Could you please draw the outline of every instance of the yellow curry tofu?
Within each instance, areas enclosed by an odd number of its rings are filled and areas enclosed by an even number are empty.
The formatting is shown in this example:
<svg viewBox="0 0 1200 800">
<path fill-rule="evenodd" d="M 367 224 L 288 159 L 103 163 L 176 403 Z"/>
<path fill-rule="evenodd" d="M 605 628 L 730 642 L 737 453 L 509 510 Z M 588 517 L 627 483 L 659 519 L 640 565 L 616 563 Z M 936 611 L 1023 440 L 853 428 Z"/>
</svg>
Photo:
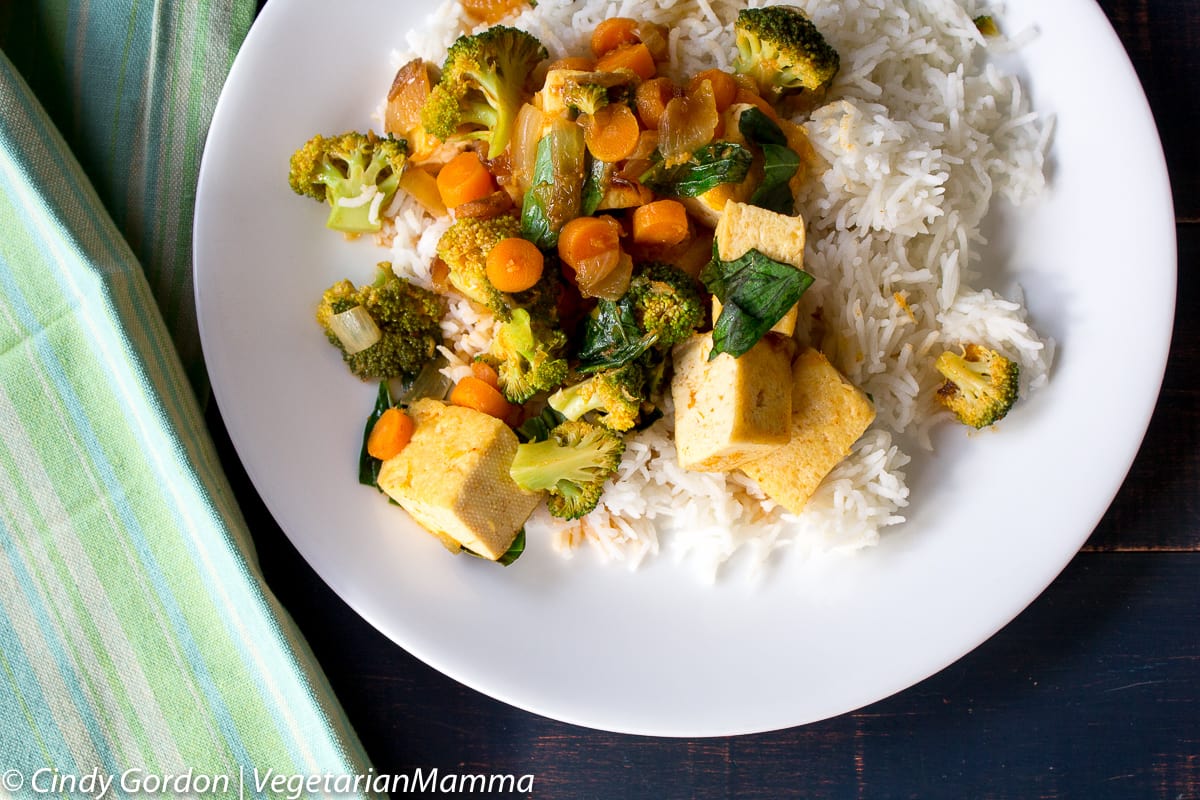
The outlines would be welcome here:
<svg viewBox="0 0 1200 800">
<path fill-rule="evenodd" d="M 742 464 L 740 469 L 757 482 L 767 495 L 793 513 L 800 513 L 825 476 L 849 453 L 853 445 L 873 421 L 876 412 L 867 396 L 843 377 L 818 350 L 807 349 L 798 355 L 792 367 L 792 409 L 790 442 L 767 455 Z"/>
<path fill-rule="evenodd" d="M 493 561 L 504 554 L 540 500 L 541 494 L 525 492 L 510 478 L 509 469 L 518 446 L 517 436 L 501 421 L 479 411 L 422 398 L 408 409 L 415 422 L 413 437 L 400 453 L 382 464 L 377 484 L 427 530 L 444 540 L 451 540 Z"/>
<path fill-rule="evenodd" d="M 715 231 L 717 254 L 722 261 L 734 261 L 752 249 L 756 250 L 771 259 L 802 269 L 806 235 L 804 220 L 798 216 L 788 216 L 745 203 L 731 201 L 725 204 L 724 211 Z M 794 335 L 798 311 L 794 305 L 771 330 L 784 336 Z M 714 298 L 714 319 L 720 314 L 720 303 Z"/>
<path fill-rule="evenodd" d="M 772 335 L 766 336 L 738 359 L 724 353 L 709 361 L 713 344 L 711 332 L 695 335 L 675 346 L 673 353 L 675 371 L 671 386 L 675 417 L 675 434 L 678 463 L 686 469 L 700 471 L 728 471 L 746 461 L 774 450 L 788 441 L 792 402 L 790 387 L 790 343 Z"/>
</svg>

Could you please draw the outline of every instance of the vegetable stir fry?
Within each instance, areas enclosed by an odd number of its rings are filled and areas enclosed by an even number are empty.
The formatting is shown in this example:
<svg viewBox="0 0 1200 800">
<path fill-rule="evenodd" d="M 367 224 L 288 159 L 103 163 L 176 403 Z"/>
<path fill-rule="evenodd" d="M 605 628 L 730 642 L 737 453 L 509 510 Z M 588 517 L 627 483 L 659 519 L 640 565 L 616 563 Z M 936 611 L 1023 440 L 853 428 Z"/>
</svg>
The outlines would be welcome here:
<svg viewBox="0 0 1200 800">
<path fill-rule="evenodd" d="M 800 10 L 780 6 L 745 10 L 737 17 L 734 71 L 706 70 L 677 83 L 665 75 L 665 30 L 637 20 L 613 17 L 595 26 L 589 53 L 548 63 L 547 49 L 532 34 L 500 24 L 457 39 L 439 65 L 415 59 L 399 69 L 388 95 L 383 131 L 311 137 L 291 158 L 290 183 L 295 192 L 330 205 L 327 226 L 348 236 L 379 233 L 398 197 L 411 197 L 445 226 L 436 247 L 434 292 L 413 284 L 381 262 L 373 284 L 338 281 L 321 297 L 316 318 L 355 376 L 380 383 L 379 399 L 364 432 L 360 479 L 384 492 L 450 548 L 508 564 L 524 549 L 523 523 L 541 502 L 559 519 L 575 520 L 593 511 L 620 464 L 627 438 L 673 409 L 682 467 L 747 471 L 808 434 L 795 431 L 793 387 L 803 382 L 854 423 L 834 437 L 846 442 L 811 467 L 805 486 L 831 470 L 875 416 L 869 401 L 820 357 L 796 345 L 796 304 L 814 278 L 803 270 L 804 223 L 796 214 L 795 195 L 817 165 L 798 116 L 822 101 L 840 67 L 838 55 Z M 473 303 L 491 342 L 452 386 L 446 378 L 442 319 L 450 299 Z M 800 508 L 808 496 L 785 487 L 776 501 Z M 958 397 L 971 390 L 961 372 L 947 371 Z"/>
</svg>

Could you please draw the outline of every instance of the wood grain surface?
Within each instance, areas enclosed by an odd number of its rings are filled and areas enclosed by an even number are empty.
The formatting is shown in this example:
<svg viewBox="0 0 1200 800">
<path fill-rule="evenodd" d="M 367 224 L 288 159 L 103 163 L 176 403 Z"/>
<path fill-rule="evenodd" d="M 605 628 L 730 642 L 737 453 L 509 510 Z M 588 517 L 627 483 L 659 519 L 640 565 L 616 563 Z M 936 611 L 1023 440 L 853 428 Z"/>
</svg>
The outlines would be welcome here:
<svg viewBox="0 0 1200 800">
<path fill-rule="evenodd" d="M 414 659 L 357 617 L 316 576 L 275 525 L 240 468 L 214 405 L 209 420 L 256 540 L 266 579 L 305 634 L 380 773 L 426 770 L 533 773 L 535 798 L 1162 798 L 1200 798 L 1200 281 L 1200 203 L 1197 134 L 1200 124 L 1200 0 L 1101 0 L 1145 87 L 1159 127 L 1173 184 L 1179 248 L 1179 294 L 1168 372 L 1145 442 L 1119 494 L 1082 551 L 1038 600 L 980 648 L 915 687 L 863 709 L 812 725 L 752 736 L 689 740 L 626 736 L 587 730 L 516 710 L 451 681 Z M 1117 219 L 1120 205 L 1138 199 L 1113 196 Z"/>
</svg>

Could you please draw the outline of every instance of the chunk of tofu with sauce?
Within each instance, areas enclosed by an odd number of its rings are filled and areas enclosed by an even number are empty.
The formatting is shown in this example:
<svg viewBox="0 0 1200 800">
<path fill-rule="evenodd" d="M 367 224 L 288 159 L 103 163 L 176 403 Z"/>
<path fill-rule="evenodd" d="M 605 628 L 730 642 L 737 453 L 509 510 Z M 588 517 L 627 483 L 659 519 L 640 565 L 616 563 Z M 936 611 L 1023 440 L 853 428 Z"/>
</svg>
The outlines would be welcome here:
<svg viewBox="0 0 1200 800">
<path fill-rule="evenodd" d="M 473 409 L 450 405 L 431 399 L 420 399 L 410 406 L 409 411 L 416 425 L 411 439 L 401 452 L 381 465 L 377 484 L 423 527 L 449 545 L 456 543 L 486 558 L 497 560 L 509 549 L 517 534 L 541 499 L 541 494 L 524 491 L 511 478 L 509 470 L 518 445 L 516 434 L 502 421 Z"/>
<path fill-rule="evenodd" d="M 791 381 L 792 406 L 789 442 L 766 455 L 741 464 L 739 469 L 755 481 L 769 497 L 792 513 L 800 513 L 821 482 L 849 453 L 854 444 L 867 429 L 875 417 L 874 407 L 865 394 L 846 379 L 819 351 L 809 348 L 801 352 L 793 363 Z"/>
<path fill-rule="evenodd" d="M 737 359 L 724 352 L 710 362 L 709 357 L 713 344 L 711 333 L 701 333 L 677 344 L 673 350 L 674 375 L 671 386 L 675 420 L 675 437 L 679 464 L 686 469 L 698 471 L 728 471 L 747 461 L 771 453 L 789 441 L 791 414 L 790 366 L 791 342 L 769 335 Z"/>
<path fill-rule="evenodd" d="M 749 204 L 733 201 L 727 203 L 715 231 L 718 258 L 724 261 L 734 261 L 753 248 L 769 258 L 802 269 L 806 232 L 804 220 L 799 216 L 787 216 Z M 785 336 L 794 335 L 799 309 L 794 305 L 771 330 Z M 720 315 L 720 303 L 714 298 L 713 319 Z"/>
</svg>

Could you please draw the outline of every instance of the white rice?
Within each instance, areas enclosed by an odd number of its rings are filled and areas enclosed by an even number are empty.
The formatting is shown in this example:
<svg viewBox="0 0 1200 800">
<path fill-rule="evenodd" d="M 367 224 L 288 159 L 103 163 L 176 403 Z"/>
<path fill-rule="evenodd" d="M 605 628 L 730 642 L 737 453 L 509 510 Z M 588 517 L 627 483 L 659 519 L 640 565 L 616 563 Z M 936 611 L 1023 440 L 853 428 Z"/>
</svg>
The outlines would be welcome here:
<svg viewBox="0 0 1200 800">
<path fill-rule="evenodd" d="M 539 510 L 526 527 L 532 542 L 549 540 L 566 556 L 586 545 L 607 561 L 635 567 L 665 551 L 711 578 L 735 555 L 754 569 L 783 546 L 808 556 L 853 550 L 876 543 L 882 529 L 901 523 L 909 498 L 903 469 L 910 459 L 904 448 L 929 448 L 931 427 L 949 418 L 932 399 L 940 379 L 932 365 L 938 353 L 968 340 L 991 346 L 1021 365 L 1023 394 L 1045 383 L 1054 346 L 1031 329 L 1018 287 L 1007 287 L 1007 297 L 979 286 L 978 265 L 986 243 L 979 228 L 996 195 L 1013 204 L 1027 203 L 1044 190 L 1044 160 L 1052 125 L 1032 110 L 1017 78 L 1001 72 L 989 56 L 1013 48 L 1012 40 L 985 40 L 972 21 L 978 15 L 1003 11 L 972 0 L 796 0 L 840 54 L 842 67 L 823 106 L 801 121 L 822 164 L 796 203 L 810 230 L 804 263 L 816 280 L 801 301 L 802 320 L 820 312 L 823 334 L 809 336 L 853 382 L 874 398 L 878 419 L 845 460 L 826 479 L 801 515 L 791 515 L 768 500 L 745 475 L 688 472 L 675 462 L 670 409 L 651 429 L 630 437 L 624 462 L 595 513 L 568 525 Z M 681 78 L 708 67 L 729 68 L 732 51 L 732 24 L 743 3 L 732 0 L 543 0 L 508 22 L 539 37 L 554 58 L 586 51 L 590 30 L 604 18 L 627 15 L 669 27 L 670 76 Z M 428 286 L 430 257 L 443 226 L 402 201 L 394 223 L 393 258 L 397 270 Z M 487 347 L 494 324 L 464 302 L 454 304 L 444 324 L 453 377 L 463 373 L 473 356 Z M 407 39 L 406 52 L 396 54 L 397 65 L 416 55 L 440 64 L 449 43 L 468 30 L 457 2 L 449 0 Z"/>
</svg>

